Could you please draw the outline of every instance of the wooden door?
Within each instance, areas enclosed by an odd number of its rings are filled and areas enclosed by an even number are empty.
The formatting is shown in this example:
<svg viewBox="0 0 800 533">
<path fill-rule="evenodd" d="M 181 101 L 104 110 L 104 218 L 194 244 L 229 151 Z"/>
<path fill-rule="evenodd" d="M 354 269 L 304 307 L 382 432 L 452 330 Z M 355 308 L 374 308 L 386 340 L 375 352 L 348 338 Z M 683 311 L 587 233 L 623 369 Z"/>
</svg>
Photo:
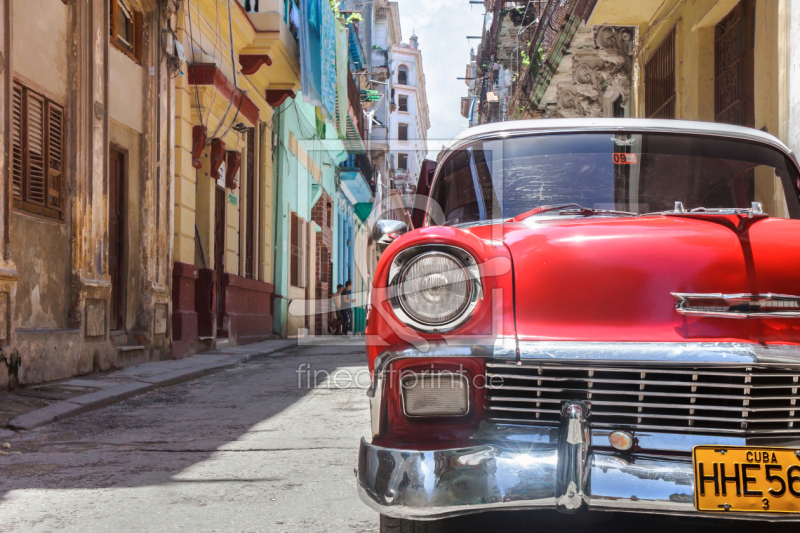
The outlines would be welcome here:
<svg viewBox="0 0 800 533">
<path fill-rule="evenodd" d="M 215 208 L 214 231 L 214 269 L 216 273 L 217 280 L 216 291 L 216 304 L 218 335 L 221 330 L 221 326 L 224 310 L 224 295 L 222 289 L 222 277 L 225 271 L 226 239 L 225 240 L 226 226 L 226 190 L 218 185 L 215 190 Z"/>
<path fill-rule="evenodd" d="M 715 28 L 715 121 L 719 122 L 750 127 L 755 127 L 754 94 L 754 48 L 755 26 L 755 0 L 742 0 Z"/>
<path fill-rule="evenodd" d="M 109 253 L 108 266 L 112 284 L 111 297 L 109 304 L 109 326 L 111 330 L 124 329 L 124 303 L 125 287 L 122 265 L 124 241 L 124 195 L 125 173 L 125 155 L 112 149 L 110 153 L 110 166 L 108 190 L 108 219 Z"/>
</svg>

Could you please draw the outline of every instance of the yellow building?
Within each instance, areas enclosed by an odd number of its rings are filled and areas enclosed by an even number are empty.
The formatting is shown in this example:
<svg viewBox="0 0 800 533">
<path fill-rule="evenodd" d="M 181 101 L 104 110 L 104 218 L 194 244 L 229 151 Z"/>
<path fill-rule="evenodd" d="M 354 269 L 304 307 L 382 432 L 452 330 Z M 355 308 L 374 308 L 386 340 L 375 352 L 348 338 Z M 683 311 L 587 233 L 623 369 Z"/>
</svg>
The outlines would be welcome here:
<svg viewBox="0 0 800 533">
<path fill-rule="evenodd" d="M 0 177 L 0 242 L 0 389 L 11 383 L 30 384 L 165 358 L 170 356 L 170 275 L 172 264 L 172 149 L 172 78 L 179 73 L 180 63 L 166 42 L 175 23 L 175 0 L 0 0 L 0 116 L 3 126 L 0 130 Z"/>
<path fill-rule="evenodd" d="M 249 11 L 237 0 L 187 0 L 182 5 L 177 32 L 188 60 L 184 74 L 176 79 L 175 154 L 175 213 L 173 291 L 173 351 L 177 357 L 229 343 L 233 345 L 267 339 L 273 334 L 273 230 L 274 226 L 273 197 L 273 109 L 299 88 L 299 65 L 297 61 L 297 42 L 289 28 L 286 8 L 292 5 L 282 0 L 261 0 L 258 12 Z"/>
<path fill-rule="evenodd" d="M 598 0 L 589 20 L 592 25 L 636 26 L 633 74 L 631 115 L 641 117 L 689 119 L 730 123 L 762 129 L 787 141 L 789 122 L 789 107 L 790 0 L 615 0 Z"/>
</svg>

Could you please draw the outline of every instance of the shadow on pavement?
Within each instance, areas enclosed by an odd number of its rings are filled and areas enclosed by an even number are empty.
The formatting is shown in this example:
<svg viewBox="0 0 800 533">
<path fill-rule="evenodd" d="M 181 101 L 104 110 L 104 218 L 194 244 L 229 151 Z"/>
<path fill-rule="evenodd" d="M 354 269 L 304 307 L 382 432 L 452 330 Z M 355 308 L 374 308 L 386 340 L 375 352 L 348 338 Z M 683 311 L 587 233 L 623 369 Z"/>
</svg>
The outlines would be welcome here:
<svg viewBox="0 0 800 533">
<path fill-rule="evenodd" d="M 283 354 L 174 386 L 155 390 L 102 409 L 22 433 L 12 439 L 12 451 L 21 453 L 0 457 L 0 505 L 13 490 L 48 489 L 58 490 L 120 488 L 193 483 L 209 484 L 274 482 L 291 483 L 290 477 L 261 474 L 271 469 L 238 464 L 234 473 L 207 468 L 219 455 L 310 448 L 343 447 L 331 439 L 340 435 L 325 430 L 332 421 L 306 413 L 299 419 L 290 413 L 276 422 L 273 417 L 291 410 L 314 389 L 298 385 L 297 366 L 302 362 L 313 362 L 314 367 L 332 372 L 344 361 L 349 365 L 364 365 L 364 347 L 355 345 L 293 347 Z M 352 414 L 368 426 L 367 403 L 359 394 L 363 409 Z M 349 443 L 354 454 L 357 450 L 359 435 L 353 435 Z"/>
</svg>

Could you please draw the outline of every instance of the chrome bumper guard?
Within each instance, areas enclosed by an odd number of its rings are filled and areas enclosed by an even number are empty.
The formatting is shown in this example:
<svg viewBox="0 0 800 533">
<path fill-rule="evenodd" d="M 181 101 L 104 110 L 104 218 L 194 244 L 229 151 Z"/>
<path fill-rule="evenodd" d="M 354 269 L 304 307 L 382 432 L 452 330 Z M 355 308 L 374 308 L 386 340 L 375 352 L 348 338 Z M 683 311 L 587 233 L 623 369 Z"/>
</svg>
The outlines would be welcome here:
<svg viewBox="0 0 800 533">
<path fill-rule="evenodd" d="M 563 407 L 561 424 L 551 439 L 541 439 L 531 427 L 531 439 L 517 434 L 512 438 L 476 444 L 470 447 L 429 451 L 390 449 L 371 444 L 362 438 L 359 454 L 357 472 L 359 495 L 363 502 L 379 513 L 404 519 L 429 520 L 484 511 L 554 509 L 567 513 L 596 510 L 780 521 L 800 521 L 800 515 L 729 513 L 701 514 L 694 507 L 694 478 L 691 459 L 590 451 L 590 433 L 587 421 L 588 407 L 580 402 L 567 402 Z"/>
<path fill-rule="evenodd" d="M 689 453 L 695 444 L 748 445 L 747 438 L 685 434 L 675 435 L 642 431 L 636 434 L 643 449 L 666 451 L 674 455 L 615 453 L 592 450 L 591 437 L 607 436 L 607 431 L 589 428 L 588 406 L 580 402 L 565 402 L 559 428 L 549 428 L 518 425 L 508 434 L 509 424 L 496 424 L 479 430 L 471 447 L 428 451 L 386 448 L 361 440 L 357 470 L 359 494 L 363 502 L 379 513 L 400 518 L 425 520 L 492 510 L 556 509 L 566 513 L 597 510 L 779 521 L 800 521 L 800 514 L 699 513 L 694 507 L 694 473 Z M 407 346 L 385 351 L 376 359 L 373 382 L 367 394 L 370 400 L 373 438 L 380 435 L 385 370 L 396 360 L 417 357 L 476 357 L 506 361 L 535 362 L 541 360 L 575 363 L 609 361 L 646 364 L 729 365 L 797 365 L 800 361 L 800 347 L 726 343 L 613 343 L 595 342 L 516 342 L 512 339 L 490 339 L 463 344 L 434 343 L 424 349 Z M 759 439 L 752 444 L 800 446 L 797 436 L 780 439 Z"/>
</svg>

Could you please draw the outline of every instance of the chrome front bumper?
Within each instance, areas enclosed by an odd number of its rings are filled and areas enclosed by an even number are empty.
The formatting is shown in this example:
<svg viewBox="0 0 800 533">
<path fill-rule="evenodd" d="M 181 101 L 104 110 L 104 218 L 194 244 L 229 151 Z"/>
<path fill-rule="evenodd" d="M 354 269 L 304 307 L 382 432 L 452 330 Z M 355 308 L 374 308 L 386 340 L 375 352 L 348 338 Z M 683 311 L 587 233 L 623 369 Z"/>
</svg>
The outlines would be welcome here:
<svg viewBox="0 0 800 533">
<path fill-rule="evenodd" d="M 359 497 L 363 502 L 379 513 L 405 519 L 430 520 L 485 511 L 554 509 L 568 513 L 593 510 L 743 519 L 766 521 L 800 521 L 800 515 L 729 513 L 699 513 L 694 506 L 694 477 L 691 459 L 652 455 L 618 454 L 594 451 L 587 445 L 585 424 L 575 425 L 575 413 L 566 413 L 561 428 L 551 428 L 549 437 L 542 428 L 484 428 L 474 446 L 430 451 L 385 448 L 361 440 L 357 471 Z"/>
<path fill-rule="evenodd" d="M 467 447 L 429 451 L 383 447 L 361 440 L 357 470 L 359 497 L 378 513 L 400 518 L 426 520 L 485 511 L 506 510 L 557 509 L 563 513 L 597 510 L 777 521 L 800 521 L 800 514 L 699 513 L 694 506 L 694 474 L 689 452 L 696 444 L 800 446 L 798 437 L 750 439 L 722 436 L 636 432 L 641 449 L 658 450 L 648 454 L 618 454 L 593 450 L 591 441 L 608 449 L 607 431 L 590 429 L 587 406 L 579 402 L 566 402 L 559 427 L 550 428 L 503 424 L 483 424 Z M 477 357 L 522 361 L 624 361 L 628 363 L 723 364 L 797 364 L 800 360 L 800 348 L 793 346 L 768 346 L 722 343 L 581 343 L 555 342 L 519 343 L 519 353 L 514 343 L 497 341 L 463 345 L 433 344 L 424 350 L 408 347 L 384 351 L 375 362 L 374 380 L 367 394 L 370 400 L 373 439 L 382 434 L 381 403 L 384 396 L 385 372 L 394 361 L 407 358 Z"/>
</svg>

